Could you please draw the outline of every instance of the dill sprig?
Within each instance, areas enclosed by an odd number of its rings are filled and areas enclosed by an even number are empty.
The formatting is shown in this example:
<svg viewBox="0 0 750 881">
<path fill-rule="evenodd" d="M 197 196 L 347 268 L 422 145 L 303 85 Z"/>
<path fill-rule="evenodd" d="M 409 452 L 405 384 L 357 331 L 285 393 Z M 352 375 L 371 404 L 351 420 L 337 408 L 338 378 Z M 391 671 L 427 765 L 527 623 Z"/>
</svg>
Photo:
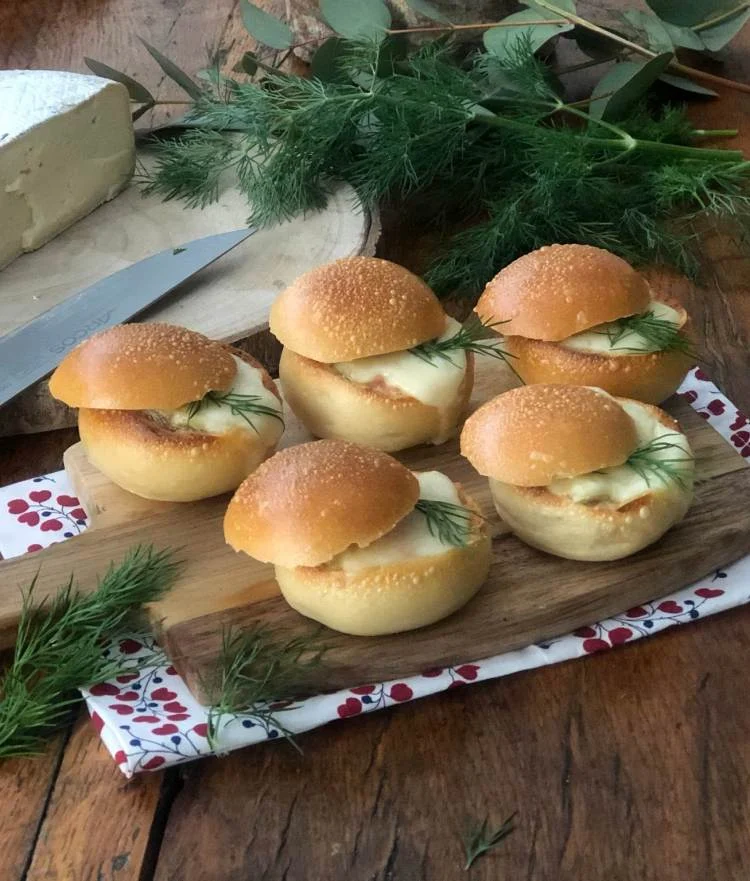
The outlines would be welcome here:
<svg viewBox="0 0 750 881">
<path fill-rule="evenodd" d="M 691 471 L 687 466 L 692 464 L 693 459 L 680 444 L 667 440 L 671 437 L 682 437 L 676 433 L 669 433 L 662 436 L 637 449 L 630 455 L 625 464 L 634 470 L 646 483 L 650 488 L 653 479 L 667 486 L 673 483 L 682 489 L 687 489 Z M 659 455 L 667 451 L 679 451 L 683 455 L 664 458 Z"/>
<path fill-rule="evenodd" d="M 694 356 L 694 349 L 690 339 L 682 333 L 678 324 L 669 320 L 656 317 L 654 311 L 650 309 L 643 313 L 624 317 L 616 320 L 604 331 L 608 337 L 610 348 L 614 350 L 640 352 L 640 349 L 619 345 L 621 340 L 629 333 L 636 334 L 644 339 L 652 346 L 654 351 L 677 351 L 689 356 Z"/>
<path fill-rule="evenodd" d="M 485 325 L 476 316 L 472 316 L 455 334 L 446 339 L 437 339 L 428 341 L 410 349 L 411 354 L 430 364 L 435 365 L 437 360 L 441 359 L 457 366 L 451 357 L 451 353 L 461 350 L 477 354 L 486 355 L 508 363 L 508 359 L 513 356 L 503 350 L 499 339 L 490 337 L 488 333 L 503 322 L 497 322 Z"/>
<path fill-rule="evenodd" d="M 264 724 L 266 728 L 275 728 L 299 750 L 291 734 L 278 720 L 277 714 L 285 709 L 284 700 L 299 692 L 304 687 L 307 670 L 320 665 L 325 649 L 318 641 L 317 634 L 284 639 L 265 626 L 258 625 L 245 632 L 230 628 L 223 632 L 220 657 L 215 669 L 203 680 L 202 686 L 209 700 L 207 739 L 215 750 L 221 728 L 240 715 L 248 715 Z"/>
<path fill-rule="evenodd" d="M 132 549 L 118 566 L 112 565 L 93 593 L 83 594 L 76 590 L 72 577 L 50 600 L 35 604 L 33 594 L 36 578 L 25 592 L 13 660 L 0 680 L 0 757 L 35 755 L 43 749 L 46 737 L 68 721 L 70 708 L 82 700 L 76 689 L 105 681 L 118 674 L 151 664 L 152 659 L 122 662 L 104 657 L 105 641 L 118 635 L 139 607 L 162 596 L 174 583 L 181 565 L 173 559 L 171 551 L 155 551 L 151 546 Z"/>
<path fill-rule="evenodd" d="M 461 547 L 465 547 L 468 543 L 473 530 L 472 526 L 474 517 L 479 515 L 464 506 L 449 502 L 423 499 L 419 499 L 415 506 L 415 510 L 419 511 L 426 519 L 429 532 L 443 544 Z"/>
<path fill-rule="evenodd" d="M 245 395 L 231 392 L 221 393 L 210 391 L 201 399 L 187 405 L 187 419 L 188 425 L 201 409 L 208 405 L 229 407 L 231 413 L 243 419 L 256 434 L 258 430 L 252 420 L 252 415 L 263 415 L 278 419 L 284 425 L 283 417 L 280 410 L 261 403 L 262 398 L 257 395 Z"/>
<path fill-rule="evenodd" d="M 468 871 L 477 859 L 496 848 L 499 844 L 515 830 L 514 822 L 518 812 L 514 812 L 511 816 L 506 819 L 499 828 L 493 829 L 489 827 L 489 818 L 485 817 L 481 824 L 475 825 L 464 838 L 464 845 L 466 856 L 466 861 L 463 868 Z"/>
</svg>

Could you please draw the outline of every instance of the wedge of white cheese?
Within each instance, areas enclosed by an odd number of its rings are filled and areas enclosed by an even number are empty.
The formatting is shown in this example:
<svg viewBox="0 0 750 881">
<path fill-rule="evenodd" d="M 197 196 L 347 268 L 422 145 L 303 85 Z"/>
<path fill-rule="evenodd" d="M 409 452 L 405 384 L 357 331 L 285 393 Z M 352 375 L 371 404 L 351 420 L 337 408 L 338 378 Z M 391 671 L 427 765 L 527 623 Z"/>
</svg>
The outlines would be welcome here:
<svg viewBox="0 0 750 881">
<path fill-rule="evenodd" d="M 123 85 L 97 77 L 68 72 L 29 70 L 0 71 L 0 268 L 23 252 L 34 250 L 123 189 L 134 173 L 135 151 L 128 93 Z"/>
</svg>

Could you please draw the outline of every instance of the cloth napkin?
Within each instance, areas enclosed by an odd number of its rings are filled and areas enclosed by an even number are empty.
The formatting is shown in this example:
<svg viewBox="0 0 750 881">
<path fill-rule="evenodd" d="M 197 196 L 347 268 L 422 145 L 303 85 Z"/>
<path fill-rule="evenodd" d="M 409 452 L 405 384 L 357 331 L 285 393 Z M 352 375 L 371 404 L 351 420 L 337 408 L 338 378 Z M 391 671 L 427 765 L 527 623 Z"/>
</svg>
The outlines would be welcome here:
<svg viewBox="0 0 750 881">
<path fill-rule="evenodd" d="M 122 772 L 128 777 L 217 753 L 223 753 L 265 740 L 283 738 L 285 732 L 296 734 L 338 719 L 346 719 L 449 689 L 591 654 L 647 637 L 673 626 L 687 623 L 750 601 L 750 555 L 699 582 L 674 593 L 550 641 L 459 666 L 429 669 L 399 681 L 364 684 L 303 700 L 278 702 L 220 720 L 215 752 L 208 744 L 208 709 L 197 702 L 167 658 L 162 657 L 155 664 L 82 691 L 95 728 Z M 5 558 L 32 552 L 77 535 L 86 528 L 87 518 L 63 471 L 0 488 L 0 552 Z M 698 368 L 687 376 L 679 393 L 744 457 L 750 457 L 750 423 Z M 139 656 L 153 659 L 158 650 L 149 633 L 124 634 L 104 650 L 109 655 L 135 665 Z"/>
</svg>

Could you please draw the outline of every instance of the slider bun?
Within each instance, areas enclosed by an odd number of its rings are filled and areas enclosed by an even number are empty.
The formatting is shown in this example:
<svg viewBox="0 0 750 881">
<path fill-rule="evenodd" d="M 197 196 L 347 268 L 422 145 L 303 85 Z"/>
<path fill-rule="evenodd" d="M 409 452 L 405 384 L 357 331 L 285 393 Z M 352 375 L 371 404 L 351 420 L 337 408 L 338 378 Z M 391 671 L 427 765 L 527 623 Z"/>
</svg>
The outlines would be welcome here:
<svg viewBox="0 0 750 881">
<path fill-rule="evenodd" d="M 356 635 L 371 636 L 396 633 L 429 625 L 457 611 L 477 592 L 486 579 L 491 561 L 491 542 L 481 526 L 473 542 L 465 547 L 452 548 L 441 554 L 427 557 L 419 557 L 351 572 L 327 566 L 315 568 L 276 568 L 276 579 L 287 602 L 300 613 L 340 632 Z"/>
<path fill-rule="evenodd" d="M 634 422 L 612 397 L 596 389 L 566 385 L 528 385 L 506 391 L 482 406 L 467 419 L 461 435 L 461 452 L 479 473 L 499 481 L 523 487 L 545 486 L 557 478 L 573 477 L 624 463 L 637 446 L 637 435 Z"/>
<path fill-rule="evenodd" d="M 249 430 L 234 428 L 225 433 L 218 434 L 189 430 L 175 430 L 153 413 L 146 410 L 82 409 L 78 415 L 80 435 L 89 461 L 112 481 L 127 491 L 149 499 L 178 502 L 194 501 L 234 490 L 269 454 L 275 445 L 275 440 Z M 229 347 L 221 347 L 263 372 L 264 385 L 278 397 L 274 384 L 260 363 L 246 353 Z"/>
<path fill-rule="evenodd" d="M 498 330 L 506 336 L 520 336 L 540 340 L 561 340 L 599 324 L 645 311 L 650 301 L 649 286 L 645 279 L 624 260 L 605 250 L 587 245 L 555 245 L 544 247 L 518 258 L 499 272 L 488 284 L 474 309 L 485 324 L 503 322 Z"/>
<path fill-rule="evenodd" d="M 341 362 L 408 349 L 442 334 L 445 328 L 445 313 L 433 292 L 421 279 L 401 266 L 385 260 L 368 257 L 353 257 L 339 260 L 313 269 L 299 277 L 277 297 L 270 311 L 270 330 L 284 346 L 308 358 L 325 363 Z"/>
<path fill-rule="evenodd" d="M 49 384 L 51 394 L 71 407 L 128 410 L 157 409 L 176 409 L 189 402 L 201 399 L 208 391 L 226 391 L 231 387 L 236 375 L 236 367 L 229 347 L 188 329 L 161 323 L 118 325 L 95 335 L 81 343 L 66 356 L 51 377 Z"/>
<path fill-rule="evenodd" d="M 407 468 L 385 453 L 344 441 L 322 440 L 282 450 L 262 465 L 242 483 L 229 504 L 224 523 L 225 540 L 237 551 L 244 551 L 259 560 L 287 567 L 316 566 L 329 560 L 353 545 L 364 547 L 389 531 L 414 508 L 419 496 L 419 483 Z"/>
<path fill-rule="evenodd" d="M 435 407 L 393 390 L 393 395 L 350 381 L 328 365 L 301 356 L 285 347 L 280 360 L 279 374 L 286 402 L 311 433 L 316 437 L 345 439 L 388 452 L 394 452 L 425 443 L 442 443 L 453 434 L 468 405 L 473 383 L 473 355 L 468 354 L 466 371 L 455 400 L 441 412 Z"/>
<path fill-rule="evenodd" d="M 677 390 L 694 359 L 682 352 L 668 351 L 649 353 L 625 353 L 612 355 L 574 350 L 554 342 L 549 342 L 518 336 L 505 337 L 504 347 L 514 357 L 513 366 L 525 383 L 566 383 L 598 387 L 615 396 L 627 397 L 653 404 L 657 404 L 665 400 Z M 669 303 L 681 313 L 681 328 L 687 323 L 687 312 L 675 303 Z"/>
<path fill-rule="evenodd" d="M 515 486 L 490 479 L 490 488 L 498 514 L 516 535 L 529 545 L 564 558 L 586 561 L 603 561 L 620 559 L 635 553 L 656 541 L 686 514 L 693 498 L 692 477 L 682 487 L 671 481 L 665 483 L 654 481 L 648 492 L 618 508 L 612 506 L 578 503 L 569 498 L 551 493 L 547 488 Z M 678 424 L 657 408 L 642 404 L 671 431 L 680 431 Z"/>
</svg>

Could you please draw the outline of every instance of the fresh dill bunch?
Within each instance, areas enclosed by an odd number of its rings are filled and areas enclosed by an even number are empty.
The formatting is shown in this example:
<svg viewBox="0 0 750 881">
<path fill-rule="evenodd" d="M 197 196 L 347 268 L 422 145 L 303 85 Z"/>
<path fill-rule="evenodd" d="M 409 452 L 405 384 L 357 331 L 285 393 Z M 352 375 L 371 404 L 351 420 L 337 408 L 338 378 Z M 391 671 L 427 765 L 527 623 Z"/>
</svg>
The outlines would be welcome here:
<svg viewBox="0 0 750 881">
<path fill-rule="evenodd" d="M 479 824 L 475 824 L 467 833 L 463 841 L 466 857 L 464 868 L 467 872 L 478 858 L 492 851 L 515 830 L 514 822 L 517 815 L 516 811 L 498 827 L 493 829 L 489 825 L 489 818 L 487 817 Z"/>
<path fill-rule="evenodd" d="M 123 628 L 142 605 L 157 600 L 173 585 L 181 565 L 174 560 L 171 551 L 155 551 L 151 546 L 133 548 L 119 565 L 112 565 L 93 592 L 85 595 L 75 590 L 73 577 L 48 601 L 34 604 L 34 581 L 24 596 L 13 660 L 0 680 L 0 758 L 34 755 L 42 750 L 47 736 L 68 721 L 70 708 L 82 700 L 76 689 L 104 681 L 118 674 L 136 669 L 133 663 L 109 660 L 102 655 L 105 642 L 121 633 Z M 152 659 L 143 659 L 138 666 L 150 664 Z"/>
<path fill-rule="evenodd" d="M 451 353 L 460 351 L 489 356 L 508 363 L 508 359 L 513 356 L 502 349 L 500 340 L 489 336 L 489 332 L 503 323 L 497 322 L 485 325 L 478 317 L 472 315 L 459 330 L 449 338 L 442 340 L 436 339 L 425 342 L 409 350 L 413 355 L 430 364 L 435 365 L 438 360 L 443 360 L 457 366 L 451 357 Z"/>
<path fill-rule="evenodd" d="M 245 395 L 232 392 L 222 393 L 210 391 L 202 398 L 187 405 L 187 421 L 189 426 L 191 420 L 203 409 L 210 405 L 218 407 L 228 407 L 232 414 L 243 419 L 254 432 L 259 433 L 252 419 L 253 415 L 265 415 L 276 419 L 284 425 L 283 417 L 280 410 L 261 403 L 261 398 L 257 395 Z"/>
<path fill-rule="evenodd" d="M 654 480 L 666 485 L 675 484 L 681 489 L 686 489 L 692 477 L 693 459 L 680 444 L 667 440 L 671 437 L 680 437 L 675 433 L 670 433 L 662 436 L 635 450 L 626 461 L 626 465 L 632 468 L 650 487 Z M 668 451 L 674 451 L 683 454 L 667 457 L 659 455 Z"/>
<path fill-rule="evenodd" d="M 465 547 L 468 543 L 473 531 L 473 520 L 477 515 L 470 509 L 462 505 L 441 501 L 421 499 L 415 504 L 415 510 L 419 512 L 425 517 L 430 534 L 438 539 L 442 544 L 460 547 Z"/>
<path fill-rule="evenodd" d="M 629 348 L 620 344 L 621 339 L 630 333 L 636 334 L 649 342 L 654 350 L 659 352 L 676 351 L 690 356 L 694 356 L 694 350 L 691 340 L 681 332 L 679 325 L 667 319 L 657 318 L 653 310 L 649 309 L 643 313 L 627 316 L 613 321 L 605 332 L 609 341 L 610 348 L 614 350 L 639 352 L 643 350 Z"/>
<path fill-rule="evenodd" d="M 305 678 L 310 669 L 320 665 L 326 648 L 320 644 L 317 631 L 310 635 L 288 638 L 281 637 L 266 626 L 258 625 L 245 632 L 231 628 L 224 631 L 220 656 L 215 668 L 201 683 L 210 704 L 208 714 L 208 742 L 215 749 L 222 726 L 240 715 L 250 715 L 260 720 L 268 727 L 274 727 L 299 750 L 292 736 L 278 719 L 276 714 L 284 710 L 283 700 L 292 696 L 305 687 Z"/>
</svg>

